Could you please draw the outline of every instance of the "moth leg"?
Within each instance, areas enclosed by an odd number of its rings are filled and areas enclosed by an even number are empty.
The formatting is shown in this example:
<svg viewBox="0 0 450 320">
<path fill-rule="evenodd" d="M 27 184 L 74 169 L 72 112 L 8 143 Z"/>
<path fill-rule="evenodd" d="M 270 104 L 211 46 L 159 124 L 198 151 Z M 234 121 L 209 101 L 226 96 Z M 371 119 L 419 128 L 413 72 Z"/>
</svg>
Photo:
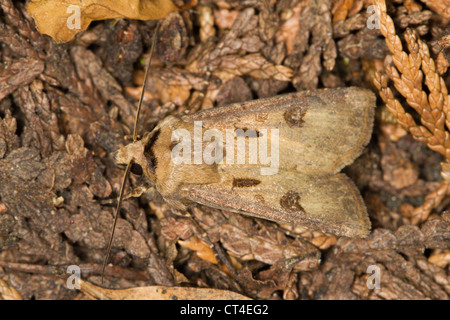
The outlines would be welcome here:
<svg viewBox="0 0 450 320">
<path fill-rule="evenodd" d="M 131 198 L 135 198 L 139 197 L 143 194 L 147 192 L 154 187 L 144 184 L 141 185 L 138 185 L 132 188 L 132 189 L 128 194 L 124 195 L 123 200 L 125 200 Z"/>
<path fill-rule="evenodd" d="M 133 141 L 133 136 L 131 133 L 130 135 L 126 135 L 124 136 L 124 140 L 129 141 Z M 137 135 L 137 140 L 141 140 L 142 139 L 142 135 Z"/>
</svg>

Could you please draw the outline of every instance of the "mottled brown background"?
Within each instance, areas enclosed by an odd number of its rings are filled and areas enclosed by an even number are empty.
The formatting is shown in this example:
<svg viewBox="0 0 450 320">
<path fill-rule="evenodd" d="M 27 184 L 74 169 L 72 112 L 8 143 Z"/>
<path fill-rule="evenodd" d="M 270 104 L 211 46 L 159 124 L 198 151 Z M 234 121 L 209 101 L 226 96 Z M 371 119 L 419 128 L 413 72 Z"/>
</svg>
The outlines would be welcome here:
<svg viewBox="0 0 450 320">
<path fill-rule="evenodd" d="M 2 0 L 0 8 L 0 212 L 0 277 L 6 286 L 14 287 L 24 299 L 85 299 L 84 293 L 66 288 L 66 267 L 74 264 L 82 266 L 83 279 L 98 284 L 123 169 L 114 165 L 113 152 L 128 142 L 124 137 L 131 133 L 143 70 L 142 59 L 147 57 L 156 23 L 128 20 L 95 22 L 72 42 L 58 45 L 49 37 L 38 34 L 21 1 Z M 360 158 L 345 170 L 358 185 L 367 204 L 373 227 L 368 239 L 340 238 L 245 217 L 200 206 L 192 210 L 196 223 L 173 211 L 154 193 L 124 202 L 118 224 L 109 267 L 104 285 L 113 289 L 154 285 L 204 287 L 227 289 L 260 299 L 448 299 L 450 294 L 449 257 L 450 219 L 448 198 L 420 225 L 411 225 L 411 211 L 423 202 L 425 195 L 439 187 L 441 156 L 414 140 L 389 117 L 380 102 L 371 144 Z M 366 28 L 368 2 L 355 0 L 349 9 L 344 1 L 312 0 L 252 1 L 204 1 L 192 9 L 171 16 L 163 22 L 147 86 L 148 93 L 140 119 L 140 131 L 150 130 L 164 116 L 294 91 L 319 87 L 359 86 L 373 89 L 373 72 L 381 69 L 388 50 L 379 30 Z M 435 43 L 443 36 L 447 20 L 421 2 L 397 0 L 387 7 L 400 35 L 408 27 L 415 29 L 429 45 L 434 58 L 441 49 Z M 196 224 L 207 231 L 210 241 L 218 243 L 231 260 L 239 276 L 234 277 L 220 264 L 209 262 L 214 259 Z M 369 290 L 366 286 L 368 265 L 377 265 L 381 270 L 381 290 Z M 450 77 L 448 72 L 443 75 L 449 89 Z M 139 176 L 131 176 L 131 185 L 138 182 Z"/>
</svg>

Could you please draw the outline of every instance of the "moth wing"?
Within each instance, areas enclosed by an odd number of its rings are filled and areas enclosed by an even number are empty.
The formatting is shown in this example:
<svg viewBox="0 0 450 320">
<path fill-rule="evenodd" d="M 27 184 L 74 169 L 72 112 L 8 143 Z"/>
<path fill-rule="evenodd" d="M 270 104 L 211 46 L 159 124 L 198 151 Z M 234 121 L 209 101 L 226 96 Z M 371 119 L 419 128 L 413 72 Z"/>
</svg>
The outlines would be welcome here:
<svg viewBox="0 0 450 320">
<path fill-rule="evenodd" d="M 274 221 L 300 225 L 316 230 L 342 236 L 357 237 L 366 237 L 370 231 L 370 224 L 365 205 L 358 190 L 350 179 L 346 175 L 341 173 L 324 176 L 309 176 L 296 172 L 282 171 L 275 175 L 262 177 L 256 169 L 237 168 L 232 170 L 224 170 L 221 174 L 221 182 L 210 184 L 184 184 L 181 188 L 181 195 L 185 198 L 201 204 Z"/>
<path fill-rule="evenodd" d="M 371 91 L 355 87 L 351 88 L 323 89 L 299 92 L 266 99 L 255 100 L 206 110 L 195 114 L 183 116 L 182 120 L 186 122 L 202 121 L 202 126 L 206 128 L 212 128 L 224 131 L 228 129 L 253 129 L 259 132 L 266 128 L 268 133 L 273 129 L 279 129 L 279 168 L 289 170 L 295 170 L 309 175 L 337 173 L 346 165 L 350 164 L 361 153 L 363 148 L 369 141 L 371 136 L 374 117 L 375 97 Z M 269 141 L 267 150 L 271 151 L 271 142 Z"/>
</svg>

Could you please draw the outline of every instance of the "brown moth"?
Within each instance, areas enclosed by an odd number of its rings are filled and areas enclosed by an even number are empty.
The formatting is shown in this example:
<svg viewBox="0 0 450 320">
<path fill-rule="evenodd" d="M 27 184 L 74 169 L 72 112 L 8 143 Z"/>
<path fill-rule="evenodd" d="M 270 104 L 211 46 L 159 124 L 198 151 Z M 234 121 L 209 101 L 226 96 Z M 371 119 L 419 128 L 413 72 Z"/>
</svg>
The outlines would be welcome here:
<svg viewBox="0 0 450 320">
<path fill-rule="evenodd" d="M 344 88 L 314 90 L 294 93 L 229 105 L 179 117 L 169 116 L 163 120 L 150 132 L 145 133 L 142 138 L 120 149 L 116 154 L 117 164 L 139 165 L 149 182 L 173 208 L 184 210 L 191 204 L 196 203 L 273 221 L 305 226 L 312 229 L 347 237 L 366 237 L 370 231 L 370 223 L 365 205 L 359 191 L 348 177 L 339 171 L 358 157 L 370 139 L 374 120 L 375 96 L 370 90 L 352 87 Z"/>
<path fill-rule="evenodd" d="M 359 156 L 371 138 L 375 109 L 375 95 L 369 90 L 354 87 L 305 91 L 229 105 L 182 116 L 167 116 L 155 128 L 138 139 L 137 124 L 149 70 L 150 61 L 146 70 L 134 125 L 133 142 L 118 150 L 115 155 L 116 163 L 126 165 L 102 272 L 102 281 L 111 248 L 127 177 L 133 168 L 143 173 L 150 184 L 135 187 L 125 198 L 139 196 L 153 186 L 169 205 L 176 209 L 185 210 L 189 205 L 197 203 L 246 215 L 289 224 L 305 226 L 311 229 L 347 237 L 366 237 L 370 231 L 370 222 L 365 205 L 359 191 L 351 180 L 339 171 Z M 155 46 L 159 23 L 153 37 L 149 62 Z"/>
</svg>

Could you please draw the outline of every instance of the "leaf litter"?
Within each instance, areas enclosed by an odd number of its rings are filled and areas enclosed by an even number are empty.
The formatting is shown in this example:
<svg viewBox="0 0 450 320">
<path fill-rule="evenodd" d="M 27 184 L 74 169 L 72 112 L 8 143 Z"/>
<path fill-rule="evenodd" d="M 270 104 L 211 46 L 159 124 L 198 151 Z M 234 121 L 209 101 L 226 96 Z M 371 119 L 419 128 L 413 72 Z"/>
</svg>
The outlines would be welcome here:
<svg viewBox="0 0 450 320">
<path fill-rule="evenodd" d="M 170 300 L 170 294 L 189 299 L 201 298 L 199 291 L 225 299 L 245 296 L 256 299 L 448 299 L 450 294 L 449 258 L 450 230 L 449 202 L 445 199 L 422 224 L 412 224 L 412 211 L 424 201 L 425 195 L 440 186 L 440 155 L 400 131 L 398 124 L 379 117 L 372 142 L 360 158 L 346 170 L 362 191 L 374 228 L 367 239 L 340 238 L 299 227 L 286 226 L 200 206 L 191 211 L 194 221 L 169 208 L 154 191 L 125 201 L 122 207 L 104 286 L 118 291 L 100 289 L 100 272 L 123 172 L 114 163 L 113 153 L 128 142 L 125 137 L 131 133 L 139 89 L 143 79 L 143 62 L 147 56 L 156 22 L 125 19 L 95 23 L 68 43 L 57 45 L 54 40 L 39 33 L 24 3 L 6 0 L 1 3 L 0 35 L 2 63 L 0 70 L 0 296 L 5 299 L 153 298 Z M 162 22 L 158 52 L 152 61 L 140 123 L 141 133 L 152 128 L 164 117 L 296 90 L 353 85 L 372 88 L 370 76 L 380 66 L 388 50 L 379 31 L 366 29 L 368 1 L 291 0 L 255 2 L 237 1 L 203 1 L 188 11 L 173 12 Z M 429 22 L 439 16 L 433 5 L 412 6 L 409 1 L 398 1 L 389 10 L 399 28 L 411 27 L 430 37 L 430 43 L 443 43 L 445 26 Z M 77 264 L 82 268 L 83 294 L 66 288 L 67 266 Z M 380 268 L 381 288 L 372 290 L 367 287 L 367 268 L 372 265 Z M 236 272 L 236 277 L 213 254 L 208 239 L 223 252 Z M 131 175 L 131 185 L 139 185 L 141 177 Z M 436 55 L 444 57 L 436 44 Z M 448 84 L 449 75 L 442 73 Z"/>
</svg>

